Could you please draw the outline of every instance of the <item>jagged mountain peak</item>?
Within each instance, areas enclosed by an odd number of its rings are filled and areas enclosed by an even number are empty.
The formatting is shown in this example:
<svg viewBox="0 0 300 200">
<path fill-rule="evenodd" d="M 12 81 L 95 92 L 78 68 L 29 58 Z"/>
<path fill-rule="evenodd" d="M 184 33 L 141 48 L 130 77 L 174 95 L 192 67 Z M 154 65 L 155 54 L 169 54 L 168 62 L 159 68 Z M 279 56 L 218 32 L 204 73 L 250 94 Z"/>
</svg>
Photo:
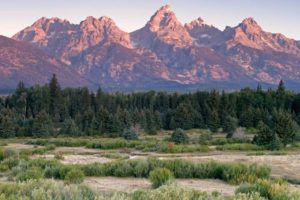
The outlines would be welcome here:
<svg viewBox="0 0 300 200">
<path fill-rule="evenodd" d="M 91 23 L 100 22 L 104 24 L 107 23 L 115 24 L 115 23 L 111 18 L 107 16 L 103 16 L 99 18 L 96 18 L 92 16 L 87 16 L 89 17 L 85 17 L 87 18 L 80 23 L 80 24 L 84 23 L 88 23 L 86 24 Z"/>
<path fill-rule="evenodd" d="M 56 17 L 49 18 L 45 17 L 42 17 L 36 21 L 33 25 L 42 25 L 56 23 L 69 23 L 69 21 L 67 21 L 67 20 Z"/>
<path fill-rule="evenodd" d="M 173 12 L 171 6 L 172 5 L 167 4 L 163 6 L 158 9 L 158 12 L 165 12 L 165 13 L 169 12 Z"/>
<path fill-rule="evenodd" d="M 217 28 L 211 25 L 207 25 L 204 20 L 200 17 L 195 20 L 194 20 L 189 23 L 185 24 L 185 27 L 186 29 L 193 38 L 194 40 L 194 44 L 196 44 L 198 46 L 203 46 L 210 47 L 220 43 L 220 42 L 222 39 L 222 31 L 221 31 Z"/>
<path fill-rule="evenodd" d="M 85 29 L 87 31 L 100 31 L 104 29 L 108 29 L 113 28 L 119 29 L 115 23 L 111 18 L 105 16 L 98 18 L 98 19 L 92 16 L 88 16 L 84 21 L 80 22 L 80 25 L 79 25 L 81 29 Z"/>
<path fill-rule="evenodd" d="M 248 81 L 257 81 L 272 84 L 281 79 L 289 80 L 300 83 L 300 72 L 299 68 L 300 56 L 300 42 L 286 37 L 281 34 L 266 33 L 253 18 L 246 18 L 240 23 L 233 27 L 227 27 L 223 32 L 212 25 L 208 25 L 200 17 L 191 22 L 184 25 L 178 20 L 170 5 L 165 5 L 156 11 L 144 27 L 129 34 L 121 30 L 111 18 L 105 16 L 98 18 L 89 16 L 79 24 L 72 24 L 67 21 L 56 18 L 41 18 L 32 26 L 28 27 L 16 35 L 14 39 L 28 42 L 54 56 L 67 64 L 85 77 L 103 85 L 110 85 L 119 88 L 145 84 L 149 86 L 153 80 L 169 85 L 170 81 L 185 85 L 192 84 L 219 83 L 239 83 L 244 84 Z"/>
<path fill-rule="evenodd" d="M 156 32 L 167 27 L 171 27 L 175 28 L 177 26 L 181 26 L 181 23 L 178 21 L 176 16 L 174 12 L 172 11 L 170 6 L 168 5 L 161 7 L 151 18 L 147 25 L 151 31 Z"/>
<path fill-rule="evenodd" d="M 240 28 L 246 33 L 260 33 L 262 30 L 261 26 L 253 19 L 255 18 L 250 17 L 245 19 L 237 26 Z"/>
<path fill-rule="evenodd" d="M 236 26 L 234 27 L 226 26 L 224 32 L 227 36 L 228 34 L 231 35 L 233 34 L 240 37 L 240 36 L 245 35 L 258 35 L 262 33 L 263 31 L 261 27 L 254 18 L 250 17 L 246 18 L 240 23 Z"/>
<path fill-rule="evenodd" d="M 247 24 L 258 25 L 257 21 L 252 17 L 249 17 L 245 18 L 242 22 L 243 24 Z"/>
<path fill-rule="evenodd" d="M 55 17 L 51 18 L 42 17 L 35 22 L 30 26 L 21 31 L 13 36 L 13 39 L 21 40 L 26 41 L 31 41 L 35 43 L 40 43 L 44 38 L 48 38 L 53 36 L 54 33 L 69 30 L 74 28 L 74 24 L 73 26 L 69 21 Z"/>
<path fill-rule="evenodd" d="M 121 30 L 112 19 L 106 16 L 99 17 L 101 18 L 88 17 L 83 21 L 80 23 L 80 27 L 82 34 L 80 41 L 83 42 L 85 48 L 88 47 L 96 45 L 99 43 L 104 42 L 111 42 L 120 44 L 128 48 L 131 48 L 131 44 L 130 37 L 128 33 Z"/>
<path fill-rule="evenodd" d="M 183 48 L 191 45 L 193 41 L 191 37 L 183 25 L 178 20 L 175 14 L 171 9 L 170 5 L 166 5 L 157 10 L 147 23 L 146 26 L 132 33 L 131 32 L 131 37 L 134 42 L 135 46 L 139 46 L 148 48 L 156 46 L 157 47 L 161 45 L 158 43 L 163 43 L 169 45 L 175 46 L 176 47 Z M 153 43 L 152 39 L 157 41 L 157 43 Z"/>
<path fill-rule="evenodd" d="M 194 27 L 198 27 L 206 25 L 204 20 L 202 19 L 204 18 L 199 17 L 198 18 L 194 20 L 189 23 L 185 24 L 185 28 L 186 27 L 190 29 Z"/>
<path fill-rule="evenodd" d="M 226 47 L 229 49 L 239 44 L 249 47 L 262 50 L 267 50 L 283 52 L 295 54 L 300 54 L 300 50 L 298 45 L 296 41 L 288 38 L 281 34 L 277 34 L 271 33 L 264 31 L 260 25 L 251 17 L 244 19 L 241 23 L 234 27 L 226 27 L 224 33 L 226 40 Z"/>
</svg>

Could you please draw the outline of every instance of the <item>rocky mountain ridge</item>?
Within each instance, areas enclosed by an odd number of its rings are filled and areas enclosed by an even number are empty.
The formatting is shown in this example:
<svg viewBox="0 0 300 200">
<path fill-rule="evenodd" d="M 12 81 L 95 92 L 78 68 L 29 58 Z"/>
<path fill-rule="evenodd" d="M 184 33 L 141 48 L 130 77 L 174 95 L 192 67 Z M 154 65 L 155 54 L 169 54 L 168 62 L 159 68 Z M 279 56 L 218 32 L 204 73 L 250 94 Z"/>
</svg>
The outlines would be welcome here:
<svg viewBox="0 0 300 200">
<path fill-rule="evenodd" d="M 100 18 L 88 17 L 79 24 L 72 24 L 68 21 L 56 18 L 43 18 L 16 34 L 13 39 L 27 42 L 53 56 L 76 71 L 83 77 L 100 85 L 104 88 L 120 90 L 150 89 L 165 88 L 174 89 L 183 86 L 183 88 L 212 87 L 217 88 L 221 86 L 236 87 L 253 86 L 259 83 L 269 85 L 277 84 L 281 78 L 288 84 L 296 85 L 300 83 L 300 42 L 286 37 L 284 35 L 266 32 L 253 18 L 247 18 L 235 27 L 228 27 L 223 31 L 211 25 L 207 25 L 201 17 L 187 24 L 183 24 L 179 21 L 169 5 L 160 8 L 150 19 L 143 28 L 130 33 L 121 30 L 111 18 L 105 16 Z"/>
</svg>

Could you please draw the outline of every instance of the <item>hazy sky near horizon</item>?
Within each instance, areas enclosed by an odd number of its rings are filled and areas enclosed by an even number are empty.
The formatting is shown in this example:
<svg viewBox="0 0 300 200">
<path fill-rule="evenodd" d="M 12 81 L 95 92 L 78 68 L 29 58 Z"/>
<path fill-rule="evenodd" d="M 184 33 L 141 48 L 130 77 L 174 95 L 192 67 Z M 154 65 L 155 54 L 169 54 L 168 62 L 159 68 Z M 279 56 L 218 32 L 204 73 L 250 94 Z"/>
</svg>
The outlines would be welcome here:
<svg viewBox="0 0 300 200">
<path fill-rule="evenodd" d="M 287 36 L 295 39 L 300 40 L 300 0 L 0 0 L 0 35 L 11 36 L 22 29 L 28 26 L 41 17 L 57 17 L 66 19 L 73 23 L 78 23 L 83 20 L 88 16 L 93 16 L 97 18 L 103 16 L 108 16 L 112 18 L 121 29 L 129 32 L 137 29 L 143 27 L 158 8 L 166 4 L 170 4 L 178 19 L 183 23 L 189 22 L 199 17 L 203 18 L 207 24 L 211 24 L 223 30 L 226 25 L 231 26 L 235 26 L 247 17 L 253 17 L 266 31 L 282 33 Z"/>
</svg>

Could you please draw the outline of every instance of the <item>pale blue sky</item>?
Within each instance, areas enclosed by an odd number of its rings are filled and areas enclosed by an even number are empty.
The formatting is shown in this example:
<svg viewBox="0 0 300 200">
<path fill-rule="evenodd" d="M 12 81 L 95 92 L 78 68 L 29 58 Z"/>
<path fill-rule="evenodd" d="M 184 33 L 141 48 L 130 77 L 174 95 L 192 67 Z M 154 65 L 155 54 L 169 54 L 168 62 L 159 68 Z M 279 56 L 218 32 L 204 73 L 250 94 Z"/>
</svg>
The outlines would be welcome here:
<svg viewBox="0 0 300 200">
<path fill-rule="evenodd" d="M 272 32 L 280 32 L 290 37 L 300 40 L 300 0 L 0 0 L 0 35 L 10 36 L 29 25 L 41 17 L 57 17 L 69 20 L 73 23 L 78 23 L 88 16 L 100 17 L 105 15 L 111 17 L 117 24 L 122 29 L 126 31 L 133 31 L 143 26 L 158 8 L 166 4 L 170 4 L 176 13 L 179 20 L 183 23 L 188 22 L 201 16 L 208 24 L 212 24 L 221 29 L 227 25 L 234 26 L 247 17 L 254 17 L 265 30 Z"/>
</svg>

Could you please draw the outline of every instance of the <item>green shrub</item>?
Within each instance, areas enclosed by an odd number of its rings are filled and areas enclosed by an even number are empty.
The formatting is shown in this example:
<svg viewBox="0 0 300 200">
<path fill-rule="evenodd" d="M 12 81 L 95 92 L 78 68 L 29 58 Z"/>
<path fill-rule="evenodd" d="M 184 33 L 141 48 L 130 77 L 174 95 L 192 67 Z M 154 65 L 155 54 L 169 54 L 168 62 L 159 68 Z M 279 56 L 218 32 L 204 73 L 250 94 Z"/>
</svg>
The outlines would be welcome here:
<svg viewBox="0 0 300 200">
<path fill-rule="evenodd" d="M 70 118 L 68 118 L 63 122 L 62 127 L 60 131 L 60 134 L 72 136 L 77 136 L 81 135 L 79 128 L 74 120 Z"/>
<path fill-rule="evenodd" d="M 63 160 L 64 158 L 62 153 L 60 152 L 59 152 L 55 154 L 54 158 L 57 160 Z"/>
<path fill-rule="evenodd" d="M 0 171 L 3 172 L 7 171 L 11 169 L 19 164 L 19 159 L 17 159 L 12 157 L 10 158 L 4 159 L 0 164 Z"/>
<path fill-rule="evenodd" d="M 243 182 L 252 182 L 256 179 L 261 178 L 269 178 L 270 174 L 270 169 L 266 167 L 254 165 L 247 165 L 239 163 L 226 163 L 226 164 L 214 162 L 200 163 L 194 163 L 189 161 L 183 160 L 159 160 L 154 158 L 150 158 L 146 160 L 123 160 L 111 163 L 101 164 L 94 164 L 82 165 L 81 168 L 84 172 L 86 176 L 109 176 L 132 177 L 148 177 L 150 172 L 158 168 L 165 168 L 169 170 L 173 173 L 176 178 L 180 178 L 219 179 L 226 181 L 233 184 L 239 184 Z"/>
<path fill-rule="evenodd" d="M 125 129 L 122 134 L 123 138 L 127 140 L 136 140 L 138 139 L 138 135 L 135 130 L 131 129 Z"/>
<path fill-rule="evenodd" d="M 212 140 L 213 138 L 211 133 L 209 132 L 205 133 L 202 133 L 199 137 L 199 143 L 204 144 L 208 141 Z"/>
<path fill-rule="evenodd" d="M 185 200 L 225 200 L 223 199 L 230 200 L 264 200 L 266 199 L 262 198 L 257 194 L 237 194 L 236 196 L 230 197 L 225 197 L 220 195 L 214 194 L 210 194 L 203 192 L 198 191 L 190 188 L 180 186 L 175 183 L 171 183 L 173 184 L 167 184 L 162 186 L 157 189 L 153 190 L 145 190 L 137 191 L 132 194 L 128 195 L 121 194 L 113 196 L 113 200 L 120 200 L 118 199 L 127 200 L 141 200 L 139 199 L 148 200 L 178 200 L 176 199 Z"/>
<path fill-rule="evenodd" d="M 86 176 L 105 176 L 106 174 L 106 170 L 105 172 L 106 166 L 106 165 L 98 163 L 92 163 L 94 164 L 90 164 L 81 166 L 81 168 Z"/>
<path fill-rule="evenodd" d="M 241 151 L 259 151 L 264 150 L 264 148 L 260 146 L 254 145 L 256 144 L 242 143 L 237 143 L 235 144 L 226 144 L 221 146 L 217 146 L 216 149 L 220 151 L 228 150 Z"/>
<path fill-rule="evenodd" d="M 270 174 L 270 168 L 254 165 L 247 165 L 239 163 L 219 163 L 215 162 L 201 163 L 196 163 L 189 161 L 176 159 L 174 160 L 161 160 L 154 158 L 148 158 L 150 159 L 130 160 L 119 160 L 114 162 L 101 164 L 101 163 L 88 164 L 84 165 L 64 165 L 54 160 L 46 160 L 40 159 L 17 162 L 13 166 L 18 166 L 13 170 L 19 172 L 25 171 L 31 168 L 38 168 L 42 170 L 45 178 L 51 178 L 65 180 L 68 173 L 73 170 L 80 170 L 87 176 L 106 176 L 129 177 L 149 177 L 150 172 L 158 168 L 165 168 L 171 171 L 176 178 L 196 178 L 205 179 L 209 178 L 214 179 L 220 179 L 233 184 L 239 184 L 245 182 L 252 182 L 256 179 L 261 178 L 269 178 Z M 13 175 L 17 176 L 18 172 Z"/>
<path fill-rule="evenodd" d="M 36 167 L 32 167 L 34 168 L 30 168 L 17 174 L 16 179 L 18 181 L 26 181 L 32 179 L 39 179 L 43 178 L 43 174 L 41 169 Z"/>
<path fill-rule="evenodd" d="M 149 173 L 150 169 L 150 166 L 148 161 L 146 160 L 142 160 L 139 162 L 137 162 L 136 166 L 135 164 L 134 173 L 136 174 L 133 174 L 137 177 L 147 177 Z"/>
<path fill-rule="evenodd" d="M 6 184 L 0 184 L 0 200 L 13 200 L 17 199 L 24 200 L 53 200 L 51 199 L 60 200 L 99 200 L 105 198 L 102 198 L 90 189 L 86 187 L 78 185 L 65 185 L 64 183 L 51 180 L 28 180 L 28 181 Z"/>
<path fill-rule="evenodd" d="M 57 146 L 75 147 L 85 146 L 91 140 L 86 139 L 76 138 L 52 138 L 50 139 L 40 139 L 30 140 L 26 143 L 28 144 L 37 145 L 45 146 L 51 144 L 53 144 Z"/>
<path fill-rule="evenodd" d="M 300 131 L 299 129 L 296 133 L 295 140 L 296 141 L 300 141 Z"/>
<path fill-rule="evenodd" d="M 174 177 L 173 173 L 168 169 L 164 168 L 158 168 L 150 172 L 149 178 L 152 184 L 153 188 L 157 188 L 172 180 Z"/>
<path fill-rule="evenodd" d="M 179 199 L 184 200 L 204 200 L 208 199 L 213 200 L 223 200 L 219 197 L 212 197 L 211 195 L 188 188 L 180 186 L 175 183 L 171 183 L 173 184 L 167 184 L 160 187 L 158 189 L 146 191 L 142 190 L 143 191 L 137 191 L 125 199 L 130 200 L 137 200 L 141 199 L 146 200 L 175 200 Z M 121 199 L 119 195 L 113 200 Z"/>
<path fill-rule="evenodd" d="M 233 197 L 229 197 L 228 200 L 266 200 L 265 198 L 261 197 L 258 193 L 254 193 L 244 194 L 240 193 Z"/>
<path fill-rule="evenodd" d="M 4 149 L 0 148 L 0 161 L 4 160 L 5 156 L 4 158 Z"/>
<path fill-rule="evenodd" d="M 29 180 L 29 181 L 14 183 L 4 184 L 0 184 L 0 200 L 13 200 L 17 199 L 28 200 L 53 200 L 51 199 L 60 200 L 133 200 L 174 200 L 178 199 L 187 200 L 258 200 L 266 200 L 257 194 L 238 194 L 235 196 L 225 198 L 221 195 L 211 194 L 180 186 L 174 183 L 165 185 L 153 190 L 141 190 L 130 193 L 116 193 L 109 195 L 102 196 L 94 192 L 90 189 L 81 185 L 67 184 L 67 185 L 62 182 L 58 182 L 54 180 Z M 298 200 L 296 196 L 290 195 L 291 199 L 288 200 Z"/>
<path fill-rule="evenodd" d="M 131 142 L 127 141 L 124 139 L 108 139 L 110 140 L 96 141 L 95 141 L 87 143 L 86 147 L 88 148 L 103 149 L 111 149 L 126 148 L 130 147 Z M 134 146 L 133 144 L 132 146 Z"/>
<path fill-rule="evenodd" d="M 204 145 L 192 145 L 194 146 L 188 145 L 181 145 L 183 144 L 176 145 L 172 143 L 161 143 L 157 146 L 159 147 L 155 150 L 158 152 L 167 153 L 180 153 L 197 152 L 209 152 L 210 150 L 208 146 Z"/>
<path fill-rule="evenodd" d="M 223 180 L 227 181 L 233 184 L 237 184 L 245 182 L 251 183 L 255 182 L 257 178 L 268 178 L 270 175 L 270 168 L 262 166 L 258 166 L 255 164 L 249 165 L 249 166 L 241 164 L 242 163 L 234 163 L 232 164 L 223 166 L 222 179 Z"/>
<path fill-rule="evenodd" d="M 4 149 L 3 153 L 4 157 L 4 158 L 17 157 L 19 156 L 19 152 L 17 150 L 13 149 Z"/>
<path fill-rule="evenodd" d="M 176 144 L 188 143 L 189 141 L 189 139 L 186 133 L 181 129 L 177 129 L 172 133 L 171 140 L 171 141 L 175 143 Z"/>
<path fill-rule="evenodd" d="M 47 151 L 52 151 L 56 149 L 56 145 L 54 144 L 48 144 L 48 146 L 47 144 L 45 148 L 46 150 Z"/>
<path fill-rule="evenodd" d="M 253 193 L 255 192 L 260 194 L 260 196 L 267 198 L 265 199 L 274 200 L 290 200 L 294 199 L 295 200 L 299 198 L 300 194 L 298 193 L 294 193 L 289 190 L 288 184 L 284 181 L 279 179 L 273 180 L 264 179 L 260 179 L 255 182 L 256 183 L 250 184 L 242 184 L 236 191 L 237 194 L 242 193 L 248 194 Z"/>
<path fill-rule="evenodd" d="M 72 170 L 68 171 L 65 177 L 65 181 L 68 183 L 74 183 L 78 184 L 82 182 L 83 182 L 84 178 L 84 174 L 82 170 L 74 168 L 75 169 L 70 169 Z"/>
<path fill-rule="evenodd" d="M 157 135 L 157 131 L 158 131 L 155 127 L 151 127 L 145 130 L 148 135 Z"/>
<path fill-rule="evenodd" d="M 122 177 L 134 176 L 134 169 L 132 165 L 130 164 L 133 162 L 128 161 L 130 162 L 125 161 L 125 162 L 114 163 L 114 164 L 110 166 L 110 171 L 114 173 L 112 173 L 113 176 Z"/>
</svg>

